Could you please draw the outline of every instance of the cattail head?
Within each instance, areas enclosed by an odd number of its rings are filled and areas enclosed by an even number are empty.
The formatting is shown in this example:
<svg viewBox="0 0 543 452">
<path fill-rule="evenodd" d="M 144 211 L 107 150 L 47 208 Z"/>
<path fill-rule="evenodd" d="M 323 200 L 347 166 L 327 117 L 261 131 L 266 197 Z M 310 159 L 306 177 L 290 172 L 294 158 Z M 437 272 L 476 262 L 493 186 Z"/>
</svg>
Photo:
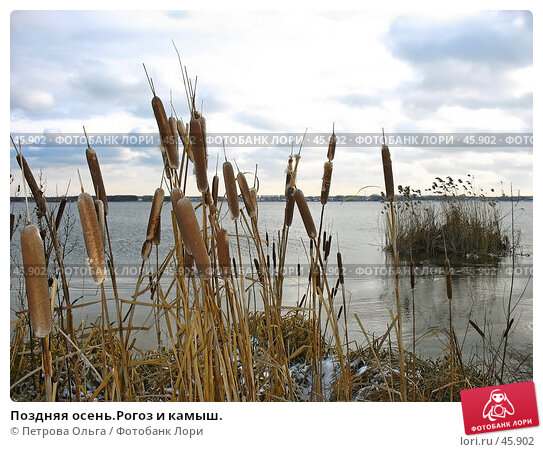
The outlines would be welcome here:
<svg viewBox="0 0 543 452">
<path fill-rule="evenodd" d="M 196 178 L 198 190 L 203 193 L 208 190 L 207 167 L 207 158 L 205 146 L 205 141 L 202 129 L 202 125 L 200 120 L 192 117 L 190 124 L 190 138 L 193 157 L 194 171 Z"/>
<path fill-rule="evenodd" d="M 382 160 L 384 175 L 386 192 L 386 196 L 389 201 L 392 201 L 394 198 L 394 183 L 390 152 L 388 147 L 385 143 L 382 146 Z"/>
<path fill-rule="evenodd" d="M 152 250 L 152 241 L 148 239 L 147 238 L 143 244 L 141 252 L 141 257 L 143 261 L 147 261 L 148 260 Z"/>
<path fill-rule="evenodd" d="M 258 218 L 258 197 L 256 188 L 251 188 L 250 191 L 251 198 L 255 211 L 255 218 Z"/>
<path fill-rule="evenodd" d="M 169 121 L 169 126 L 171 131 L 170 138 L 172 141 L 172 145 L 167 147 L 166 147 L 169 165 L 172 169 L 179 169 L 179 147 L 177 135 L 178 135 L 177 130 L 177 122 L 176 117 L 170 116 Z"/>
<path fill-rule="evenodd" d="M 233 168 L 230 162 L 227 161 L 223 163 L 223 174 L 226 191 L 227 200 L 230 213 L 233 220 L 237 220 L 239 217 L 239 206 L 238 193 Z"/>
<path fill-rule="evenodd" d="M 240 190 L 248 215 L 252 218 L 256 218 L 256 207 L 253 202 L 253 201 L 247 181 L 243 173 L 239 172 L 236 177 Z"/>
<path fill-rule="evenodd" d="M 36 225 L 28 224 L 21 230 L 21 248 L 25 279 L 27 297 L 31 324 L 34 334 L 38 337 L 42 338 L 47 336 L 51 331 L 51 307 L 49 297 L 49 292 L 43 243 Z"/>
<path fill-rule="evenodd" d="M 159 224 L 164 198 L 164 190 L 161 188 L 157 188 L 154 194 L 150 212 L 149 217 L 146 238 L 146 240 L 153 240 L 157 230 Z"/>
<path fill-rule="evenodd" d="M 108 213 L 108 208 L 107 197 L 99 163 L 96 153 L 91 147 L 87 147 L 86 151 L 86 155 L 87 161 L 93 184 L 96 196 L 96 198 L 102 201 L 104 205 L 104 212 L 106 216 Z"/>
<path fill-rule="evenodd" d="M 341 251 L 340 253 L 338 250 L 337 255 L 337 262 L 339 274 L 339 280 L 338 278 L 339 283 L 344 284 L 344 271 L 343 267 Z"/>
<path fill-rule="evenodd" d="M 21 154 L 16 155 L 16 159 L 23 172 L 26 181 L 29 187 L 34 199 L 36 203 L 38 217 L 42 217 L 46 215 L 47 209 L 47 205 L 45 197 L 40 189 L 26 160 Z"/>
<path fill-rule="evenodd" d="M 104 251 L 101 233 L 92 197 L 87 193 L 84 192 L 79 195 L 77 203 L 87 252 L 89 266 L 94 279 L 97 284 L 101 284 L 105 281 L 106 273 Z"/>
<path fill-rule="evenodd" d="M 155 95 L 152 99 L 152 106 L 159 131 L 160 137 L 169 161 L 171 157 L 175 164 L 175 155 L 177 151 L 176 148 L 176 142 L 175 129 L 173 132 L 166 114 L 163 104 L 160 98 Z M 171 168 L 177 168 L 179 162 L 177 156 L 177 167 L 171 166 Z"/>
<path fill-rule="evenodd" d="M 293 194 L 294 194 L 294 190 L 293 188 L 289 188 L 287 192 L 285 210 L 285 225 L 289 227 L 292 225 L 293 215 L 295 202 Z"/>
<path fill-rule="evenodd" d="M 217 210 L 216 211 L 216 206 L 213 200 L 212 195 L 208 189 L 205 194 L 205 200 L 206 204 L 209 208 L 209 211 L 211 215 L 215 215 Z"/>
<path fill-rule="evenodd" d="M 170 198 L 172 205 L 172 206 L 174 209 L 178 201 L 184 197 L 184 195 L 181 189 L 177 188 L 173 188 L 170 194 Z"/>
<path fill-rule="evenodd" d="M 317 235 L 315 225 L 308 206 L 304 195 L 302 191 L 297 188 L 294 192 L 294 198 L 298 207 L 301 216 L 307 233 L 310 238 L 315 239 Z"/>
<path fill-rule="evenodd" d="M 287 170 L 286 174 L 285 189 L 285 197 L 288 196 L 288 192 L 290 187 L 291 178 L 292 176 L 291 172 Z"/>
<path fill-rule="evenodd" d="M 98 220 L 98 224 L 99 224 L 102 241 L 103 246 L 105 251 L 106 238 L 106 234 L 105 215 L 104 206 L 101 200 L 96 200 L 94 201 L 96 213 Z"/>
<path fill-rule="evenodd" d="M 212 199 L 214 204 L 217 205 L 218 199 L 219 181 L 219 177 L 216 175 L 214 175 L 212 182 Z"/>
<path fill-rule="evenodd" d="M 57 232 L 60 226 L 60 223 L 62 219 L 64 211 L 66 206 L 67 200 L 66 196 L 64 196 L 61 200 L 59 204 L 55 221 L 55 229 Z"/>
<path fill-rule="evenodd" d="M 327 157 L 330 162 L 334 159 L 336 146 L 336 136 L 334 132 L 333 132 L 330 138 L 329 143 Z"/>
<path fill-rule="evenodd" d="M 194 273 L 194 258 L 190 253 L 186 252 L 184 255 L 184 269 L 187 274 L 192 276 Z"/>
<path fill-rule="evenodd" d="M 193 255 L 200 274 L 205 277 L 210 277 L 211 266 L 209 257 L 192 204 L 188 198 L 184 197 L 177 202 L 175 207 L 176 215 L 182 235 L 183 241 L 187 250 Z"/>
<path fill-rule="evenodd" d="M 160 245 L 161 237 L 161 218 L 160 215 L 158 218 L 158 222 L 155 231 L 155 233 L 152 240 L 153 244 L 157 246 Z"/>
<path fill-rule="evenodd" d="M 450 269 L 450 262 L 448 258 L 446 258 L 444 262 L 445 271 L 446 283 L 446 291 L 448 300 L 452 300 L 452 285 Z"/>
<path fill-rule="evenodd" d="M 327 161 L 329 162 L 325 162 L 322 182 L 321 195 L 321 204 L 324 206 L 328 201 L 329 194 L 331 183 L 333 165 L 331 161 Z"/>
<path fill-rule="evenodd" d="M 228 237 L 228 232 L 224 229 L 219 229 L 217 233 L 217 243 L 220 271 L 223 278 L 228 278 L 231 274 L 231 263 L 229 246 Z"/>
</svg>

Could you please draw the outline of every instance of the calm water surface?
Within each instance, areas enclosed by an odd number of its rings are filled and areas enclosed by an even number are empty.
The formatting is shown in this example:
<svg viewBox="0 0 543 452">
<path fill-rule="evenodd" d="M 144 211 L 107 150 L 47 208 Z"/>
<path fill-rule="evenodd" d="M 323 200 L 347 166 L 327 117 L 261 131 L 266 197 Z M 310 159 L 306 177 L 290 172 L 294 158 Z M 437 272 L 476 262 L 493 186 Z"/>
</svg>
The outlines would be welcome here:
<svg viewBox="0 0 543 452">
<path fill-rule="evenodd" d="M 331 272 L 335 271 L 336 253 L 339 247 L 348 273 L 346 280 L 347 315 L 350 338 L 361 344 L 365 342 L 353 315 L 357 313 L 369 334 L 381 335 L 385 332 L 390 321 L 390 310 L 395 311 L 394 284 L 394 273 L 389 274 L 390 255 L 382 250 L 383 234 L 381 204 L 374 202 L 331 202 L 326 207 L 322 228 L 333 236 L 329 261 Z M 471 352 L 481 345 L 479 335 L 467 324 L 470 318 L 480 326 L 487 325 L 494 337 L 499 337 L 505 327 L 505 311 L 511 287 L 511 258 L 500 260 L 497 266 L 454 263 L 456 272 L 453 278 L 453 308 L 454 327 L 465 352 Z M 421 274 L 417 279 L 414 292 L 415 313 L 412 309 L 412 295 L 408 278 L 401 278 L 401 295 L 404 320 L 404 344 L 410 347 L 412 320 L 415 316 L 419 352 L 436 357 L 444 347 L 439 335 L 426 339 L 421 339 L 428 333 L 448 325 L 448 306 L 445 294 L 445 282 L 439 268 L 423 262 L 417 269 Z M 146 232 L 150 202 L 111 202 L 109 206 L 108 220 L 116 266 L 124 273 L 117 278 L 121 298 L 131 298 L 141 264 L 140 251 Z M 511 341 L 514 348 L 531 353 L 533 324 L 532 309 L 533 298 L 532 281 L 529 277 L 532 262 L 532 202 L 520 202 L 515 207 L 515 229 L 521 231 L 522 255 L 516 257 L 517 272 L 523 271 L 514 278 L 512 301 L 516 305 L 514 326 Z M 307 264 L 308 243 L 302 222 L 296 211 L 294 221 L 290 231 L 286 263 L 288 271 L 293 272 L 285 279 L 283 305 L 294 306 L 300 301 L 307 283 L 307 274 L 297 277 L 297 263 Z M 259 228 L 262 236 L 267 231 L 272 242 L 283 222 L 284 204 L 275 202 L 260 202 L 259 207 Z M 76 205 L 72 202 L 68 208 L 75 223 L 70 237 L 73 248 L 66 258 L 68 268 L 85 268 L 86 259 Z M 69 285 L 72 299 L 78 304 L 99 299 L 99 294 L 91 278 L 73 270 Z M 155 340 L 154 321 L 146 307 L 138 307 L 134 323 L 149 326 L 149 331 L 140 331 L 135 334 L 141 347 L 153 347 Z M 159 262 L 173 246 L 170 206 L 165 203 L 162 213 L 162 229 Z M 15 271 L 11 281 L 11 308 L 19 310 L 18 293 L 23 286 Z M 100 315 L 100 303 L 77 309 L 78 317 L 93 321 Z M 17 231 L 11 244 L 11 265 L 20 263 L 19 236 Z M 320 213 L 320 203 L 310 203 L 310 208 L 317 224 Z M 234 227 L 227 214 L 222 220 L 223 226 L 233 235 Z M 23 203 L 14 203 L 12 209 L 15 213 L 22 212 Z M 510 211 L 510 204 L 503 203 L 501 207 L 505 215 Z M 335 299 L 338 310 L 342 300 L 341 291 Z M 505 221 L 506 229 L 510 232 L 510 215 Z M 335 284 L 336 276 L 329 278 L 330 286 Z M 242 238 L 242 246 L 246 248 L 247 239 Z M 114 302 L 110 301 L 110 309 L 113 314 Z M 108 299 L 112 299 L 112 293 L 108 288 Z M 151 259 L 154 263 L 156 259 L 154 250 Z M 143 296 L 140 301 L 148 301 L 148 296 Z M 252 297 L 250 308 L 255 304 Z"/>
</svg>

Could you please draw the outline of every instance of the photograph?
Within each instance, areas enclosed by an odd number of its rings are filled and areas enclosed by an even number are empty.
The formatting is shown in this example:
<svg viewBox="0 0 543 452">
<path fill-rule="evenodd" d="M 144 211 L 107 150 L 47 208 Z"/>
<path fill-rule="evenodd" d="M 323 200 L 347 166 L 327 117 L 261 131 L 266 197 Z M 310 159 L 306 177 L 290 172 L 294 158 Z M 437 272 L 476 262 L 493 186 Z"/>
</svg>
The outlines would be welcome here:
<svg viewBox="0 0 543 452">
<path fill-rule="evenodd" d="M 9 124 L 10 232 L 9 395 L 12 410 L 25 410 L 33 402 L 429 402 L 455 406 L 459 438 L 463 433 L 462 410 L 469 390 L 534 381 L 533 274 L 534 252 L 533 166 L 534 16 L 530 10 L 415 10 L 375 8 L 367 10 L 116 10 L 12 10 L 9 16 Z M 485 392 L 481 415 L 487 423 L 515 415 L 512 391 Z"/>
</svg>

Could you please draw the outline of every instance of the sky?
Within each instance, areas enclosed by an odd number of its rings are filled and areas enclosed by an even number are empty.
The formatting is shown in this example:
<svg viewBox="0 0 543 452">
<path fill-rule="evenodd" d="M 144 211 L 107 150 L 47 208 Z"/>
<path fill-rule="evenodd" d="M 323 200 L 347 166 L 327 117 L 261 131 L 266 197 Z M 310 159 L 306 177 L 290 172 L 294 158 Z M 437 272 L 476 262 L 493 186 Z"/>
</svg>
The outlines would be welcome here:
<svg viewBox="0 0 543 452">
<path fill-rule="evenodd" d="M 495 11 L 460 13 L 325 12 L 165 12 L 14 11 L 11 16 L 11 133 L 81 132 L 83 124 L 89 133 L 157 132 L 151 105 L 152 95 L 141 63 L 145 63 L 169 115 L 170 89 L 177 114 L 186 120 L 189 116 L 177 57 L 171 41 L 175 40 L 190 75 L 198 75 L 197 100 L 202 103 L 209 133 L 303 133 L 306 128 L 312 133 L 329 134 L 334 122 L 336 133 L 416 132 L 420 133 L 483 132 L 531 133 L 533 108 L 532 15 L 525 11 Z M 532 149 L 528 147 L 489 148 L 475 147 L 444 148 L 391 146 L 395 183 L 420 188 L 430 187 L 435 177 L 463 178 L 469 173 L 475 177 L 475 185 L 486 190 L 512 185 L 523 194 L 532 194 Z M 108 194 L 152 194 L 161 181 L 162 156 L 156 147 L 96 147 Z M 46 196 L 64 192 L 71 179 L 70 194 L 78 194 L 77 167 L 81 170 L 84 185 L 92 187 L 85 159 L 85 146 L 65 148 L 23 146 L 23 152 L 35 173 L 42 171 L 47 184 Z M 376 147 L 337 147 L 330 195 L 350 195 L 365 186 L 383 186 L 380 148 Z M 257 163 L 261 194 L 281 194 L 284 190 L 285 169 L 290 147 L 227 147 L 227 154 L 245 171 L 253 171 Z M 319 194 L 326 147 L 303 147 L 297 185 L 308 195 Z M 10 167 L 16 181 L 10 188 L 12 195 L 20 177 L 14 149 L 10 149 Z M 214 174 L 217 155 L 223 149 L 209 146 L 209 176 Z M 191 174 L 187 193 L 197 194 L 195 180 Z M 379 193 L 381 188 L 370 188 L 363 193 Z"/>
</svg>

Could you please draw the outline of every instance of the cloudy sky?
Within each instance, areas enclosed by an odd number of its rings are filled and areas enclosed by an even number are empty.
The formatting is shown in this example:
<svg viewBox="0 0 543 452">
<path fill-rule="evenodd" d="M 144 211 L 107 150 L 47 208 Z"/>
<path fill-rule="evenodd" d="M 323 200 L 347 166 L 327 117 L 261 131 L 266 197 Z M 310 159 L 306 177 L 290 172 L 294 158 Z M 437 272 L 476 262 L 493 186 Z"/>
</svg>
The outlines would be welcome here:
<svg viewBox="0 0 543 452">
<path fill-rule="evenodd" d="M 156 132 L 156 125 L 150 104 L 151 93 L 141 65 L 144 61 L 166 106 L 171 88 L 177 114 L 186 119 L 188 114 L 178 62 L 171 40 L 177 43 L 190 74 L 198 76 L 198 98 L 203 101 L 208 131 L 219 133 L 275 132 L 280 133 L 329 133 L 335 121 L 336 132 L 377 133 L 383 127 L 389 132 L 532 132 L 532 15 L 527 12 L 506 11 L 453 14 L 396 14 L 381 12 L 282 13 L 276 12 L 69 12 L 15 11 L 11 17 L 11 133 L 80 132 L 84 124 L 90 133 Z M 434 177 L 475 175 L 477 185 L 487 189 L 510 183 L 524 194 L 532 194 L 532 148 L 422 148 L 391 146 L 396 183 L 423 188 L 430 185 Z M 151 194 L 161 180 L 161 157 L 158 148 L 96 147 L 109 194 Z M 337 147 L 331 194 L 350 194 L 367 185 L 383 185 L 379 147 Z M 77 194 L 77 168 L 83 169 L 84 183 L 91 187 L 83 148 L 22 148 L 34 171 L 42 169 L 47 181 L 47 195 L 63 192 L 71 178 L 71 194 Z M 290 149 L 285 147 L 227 148 L 242 170 L 251 171 L 258 162 L 261 194 L 277 194 L 283 192 L 284 170 Z M 303 149 L 298 184 L 306 194 L 318 194 L 326 148 Z M 19 176 L 13 148 L 10 157 L 11 172 Z M 219 147 L 210 147 L 211 175 Z M 196 194 L 194 179 L 188 194 Z"/>
</svg>

